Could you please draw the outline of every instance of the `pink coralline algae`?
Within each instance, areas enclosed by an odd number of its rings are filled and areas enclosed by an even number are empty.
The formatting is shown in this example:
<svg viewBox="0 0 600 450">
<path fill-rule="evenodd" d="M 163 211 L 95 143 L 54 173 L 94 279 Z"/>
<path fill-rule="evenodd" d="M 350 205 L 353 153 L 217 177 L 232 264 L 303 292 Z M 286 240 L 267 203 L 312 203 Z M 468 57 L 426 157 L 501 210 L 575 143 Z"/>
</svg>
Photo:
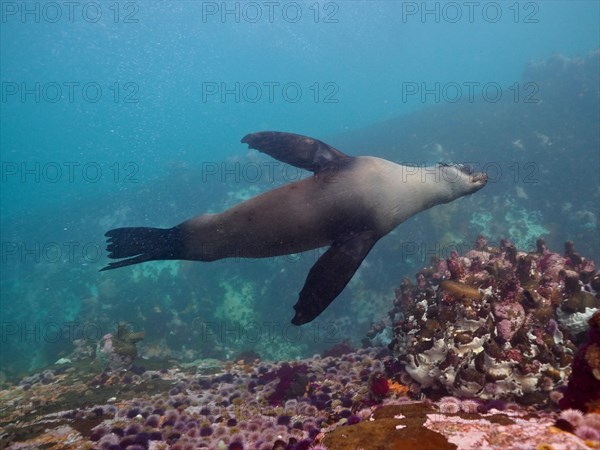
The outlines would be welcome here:
<svg viewBox="0 0 600 450">
<path fill-rule="evenodd" d="M 550 404 L 550 393 L 559 390 L 569 376 L 577 345 L 581 343 L 589 318 L 600 306 L 599 275 L 593 262 L 579 255 L 571 242 L 566 244 L 564 256 L 550 252 L 542 239 L 538 240 L 536 252 L 520 252 L 509 240 L 502 240 L 499 248 L 489 247 L 486 239 L 480 236 L 474 249 L 462 256 L 454 251 L 446 261 L 432 260 L 431 266 L 418 271 L 416 284 L 406 279 L 396 291 L 396 299 L 388 317 L 394 334 L 390 347 L 405 371 L 421 387 L 420 393 L 438 395 L 446 393 L 459 397 L 477 397 L 485 400 L 502 399 L 524 401 L 531 404 Z M 581 361 L 596 360 L 595 348 L 588 351 Z M 589 371 L 585 382 L 589 384 L 593 372 Z M 567 391 L 565 403 L 573 396 Z M 600 345 L 597 357 L 600 365 Z"/>
</svg>

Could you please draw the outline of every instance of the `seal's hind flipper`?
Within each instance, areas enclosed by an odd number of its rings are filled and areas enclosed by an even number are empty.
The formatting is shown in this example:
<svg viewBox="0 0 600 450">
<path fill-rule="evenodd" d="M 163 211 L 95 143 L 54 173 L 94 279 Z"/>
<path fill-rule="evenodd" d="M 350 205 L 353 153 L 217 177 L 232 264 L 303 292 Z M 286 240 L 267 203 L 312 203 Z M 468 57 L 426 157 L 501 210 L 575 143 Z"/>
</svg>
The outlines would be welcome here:
<svg viewBox="0 0 600 450">
<path fill-rule="evenodd" d="M 282 132 L 265 131 L 246 135 L 240 142 L 248 144 L 250 148 L 256 149 L 278 160 L 297 167 L 316 173 L 332 167 L 338 168 L 352 160 L 351 156 L 345 154 L 323 142 L 309 137 L 295 134 Z"/>
<path fill-rule="evenodd" d="M 295 325 L 303 325 L 313 320 L 325 310 L 334 299 L 338 296 L 348 283 L 362 262 L 379 238 L 370 231 L 366 231 L 340 243 L 334 243 L 318 260 L 310 270 L 298 300 L 294 308 L 296 312 L 291 322 Z"/>
<path fill-rule="evenodd" d="M 177 227 L 166 229 L 143 227 L 129 227 L 113 229 L 106 233 L 108 257 L 112 259 L 129 258 L 124 260 L 113 262 L 101 269 L 101 271 L 108 270 L 152 260 L 163 260 L 182 259 L 182 241 L 181 230 Z"/>
</svg>

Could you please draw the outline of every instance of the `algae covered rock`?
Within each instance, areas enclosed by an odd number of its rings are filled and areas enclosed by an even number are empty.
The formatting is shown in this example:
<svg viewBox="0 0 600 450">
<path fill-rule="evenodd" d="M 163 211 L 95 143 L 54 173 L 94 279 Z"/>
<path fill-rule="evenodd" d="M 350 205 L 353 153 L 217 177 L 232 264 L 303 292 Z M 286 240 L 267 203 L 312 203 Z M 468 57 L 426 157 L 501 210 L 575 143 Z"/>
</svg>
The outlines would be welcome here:
<svg viewBox="0 0 600 450">
<path fill-rule="evenodd" d="M 96 352 L 96 357 L 103 367 L 109 370 L 114 370 L 129 369 L 137 356 L 137 352 L 136 343 L 144 339 L 144 332 L 134 332 L 130 331 L 125 323 L 120 323 L 116 334 L 110 333 L 104 335 L 102 339 L 98 342 Z"/>
</svg>

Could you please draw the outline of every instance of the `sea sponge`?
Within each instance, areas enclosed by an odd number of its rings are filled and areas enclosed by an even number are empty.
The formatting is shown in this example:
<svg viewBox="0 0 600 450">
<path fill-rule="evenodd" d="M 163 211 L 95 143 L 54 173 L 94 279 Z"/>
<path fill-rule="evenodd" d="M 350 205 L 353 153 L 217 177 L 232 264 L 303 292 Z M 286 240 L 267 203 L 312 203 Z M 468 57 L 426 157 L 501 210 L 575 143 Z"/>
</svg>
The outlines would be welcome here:
<svg viewBox="0 0 600 450">
<path fill-rule="evenodd" d="M 389 391 L 398 396 L 406 396 L 409 390 L 408 386 L 398 383 L 394 381 L 390 381 L 392 382 L 389 382 Z"/>
</svg>

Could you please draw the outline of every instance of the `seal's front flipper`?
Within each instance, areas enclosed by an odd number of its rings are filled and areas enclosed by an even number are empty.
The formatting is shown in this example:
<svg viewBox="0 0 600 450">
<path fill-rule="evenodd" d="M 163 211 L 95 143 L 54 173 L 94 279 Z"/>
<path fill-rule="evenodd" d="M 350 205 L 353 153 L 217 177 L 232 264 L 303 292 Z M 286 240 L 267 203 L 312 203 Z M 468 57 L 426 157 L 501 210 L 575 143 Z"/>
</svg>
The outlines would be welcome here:
<svg viewBox="0 0 600 450">
<path fill-rule="evenodd" d="M 256 149 L 278 160 L 297 167 L 316 173 L 332 167 L 338 168 L 350 162 L 353 158 L 347 155 L 319 140 L 304 136 L 290 133 L 280 132 L 266 131 L 246 135 L 240 142 L 248 144 L 250 148 Z"/>
<path fill-rule="evenodd" d="M 132 227 L 112 229 L 106 233 L 108 257 L 112 259 L 129 258 L 117 262 L 113 262 L 101 269 L 101 271 L 108 270 L 152 260 L 164 260 L 183 259 L 182 255 L 183 243 L 181 229 L 176 226 L 169 229 L 165 229 L 145 227 Z"/>
<path fill-rule="evenodd" d="M 335 298 L 341 293 L 373 246 L 380 238 L 370 231 L 366 231 L 342 242 L 334 243 L 318 260 L 311 269 L 308 275 L 298 301 L 294 307 L 296 313 L 291 322 L 295 325 L 303 325 L 313 320 L 324 311 Z"/>
</svg>

